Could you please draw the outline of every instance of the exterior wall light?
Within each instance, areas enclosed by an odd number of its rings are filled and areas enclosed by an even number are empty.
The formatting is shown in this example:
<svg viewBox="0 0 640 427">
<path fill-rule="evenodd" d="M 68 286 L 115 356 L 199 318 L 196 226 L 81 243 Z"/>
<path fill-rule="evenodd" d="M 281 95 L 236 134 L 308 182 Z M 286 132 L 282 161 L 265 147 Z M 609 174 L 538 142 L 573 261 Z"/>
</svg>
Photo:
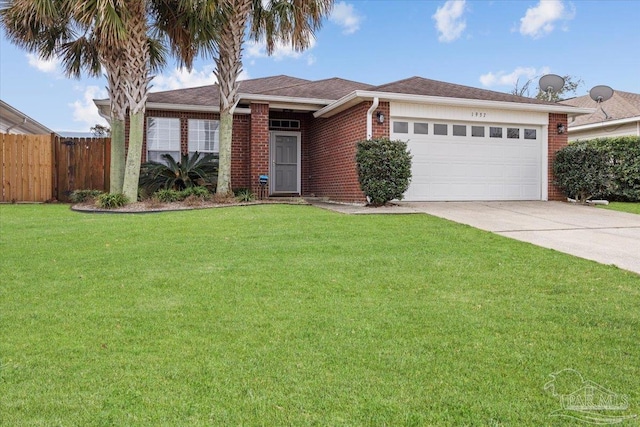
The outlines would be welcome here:
<svg viewBox="0 0 640 427">
<path fill-rule="evenodd" d="M 563 123 L 558 123 L 557 126 L 557 133 L 560 135 L 565 133 L 565 127 Z"/>
<path fill-rule="evenodd" d="M 377 112 L 376 115 L 378 123 L 383 124 L 385 119 L 385 117 L 383 113 L 381 112 Z"/>
</svg>

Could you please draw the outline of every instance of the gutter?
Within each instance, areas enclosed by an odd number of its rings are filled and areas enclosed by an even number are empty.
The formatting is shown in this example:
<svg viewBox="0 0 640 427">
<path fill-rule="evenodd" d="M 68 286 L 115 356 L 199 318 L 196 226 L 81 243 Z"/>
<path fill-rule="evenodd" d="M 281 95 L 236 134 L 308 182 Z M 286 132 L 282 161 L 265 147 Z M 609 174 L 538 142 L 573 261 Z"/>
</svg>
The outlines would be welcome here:
<svg viewBox="0 0 640 427">
<path fill-rule="evenodd" d="M 25 125 L 27 122 L 27 118 L 25 117 L 23 117 L 23 119 L 22 123 L 17 123 L 6 128 L 5 132 L 8 134 L 12 129 Z"/>
<path fill-rule="evenodd" d="M 444 105 L 476 108 L 481 107 L 507 110 L 544 112 L 549 113 L 564 113 L 570 116 L 595 113 L 596 109 L 592 108 L 581 108 L 558 104 L 535 104 L 500 101 L 480 100 L 474 99 L 441 97 L 424 95 L 404 94 L 367 91 L 354 91 L 348 95 L 319 110 L 314 113 L 314 117 L 330 117 L 362 101 L 377 97 L 385 101 L 394 101 L 414 103 L 426 103 L 438 105 Z"/>
<path fill-rule="evenodd" d="M 372 138 L 372 115 L 373 113 L 377 108 L 379 104 L 379 99 L 378 97 L 374 97 L 373 102 L 370 108 L 368 109 L 366 119 L 366 125 L 367 129 L 366 133 L 366 139 L 369 140 Z"/>
</svg>

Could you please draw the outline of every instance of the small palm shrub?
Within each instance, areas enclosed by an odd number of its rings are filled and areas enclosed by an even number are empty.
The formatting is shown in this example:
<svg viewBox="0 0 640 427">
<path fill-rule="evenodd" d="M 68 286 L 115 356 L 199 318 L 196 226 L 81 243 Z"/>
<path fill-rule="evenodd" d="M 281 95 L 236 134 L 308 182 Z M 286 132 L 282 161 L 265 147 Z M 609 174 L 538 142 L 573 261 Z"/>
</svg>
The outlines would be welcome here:
<svg viewBox="0 0 640 427">
<path fill-rule="evenodd" d="M 119 193 L 115 194 L 104 193 L 99 195 L 96 201 L 98 207 L 105 209 L 113 209 L 121 207 L 128 203 L 128 198 L 123 194 Z"/>
<path fill-rule="evenodd" d="M 255 195 L 250 189 L 246 188 L 239 188 L 241 189 L 236 189 L 234 192 L 236 199 L 240 202 L 251 202 L 255 200 Z"/>
<path fill-rule="evenodd" d="M 182 192 L 172 189 L 163 189 L 155 192 L 154 196 L 159 202 L 166 203 L 170 203 L 180 201 L 184 199 Z"/>
<path fill-rule="evenodd" d="M 200 186 L 193 187 L 188 187 L 181 191 L 181 194 L 184 199 L 186 199 L 190 197 L 202 200 L 203 201 L 209 200 L 211 197 L 211 193 L 206 187 Z"/>
<path fill-rule="evenodd" d="M 169 154 L 163 154 L 162 158 L 167 162 L 165 163 L 150 161 L 141 165 L 140 179 L 139 184 L 147 194 L 152 194 L 161 189 L 170 189 L 181 191 L 187 188 L 203 185 L 210 185 L 215 186 L 217 180 L 218 162 L 217 155 L 212 153 L 204 154 L 196 152 L 190 156 L 187 154 L 182 154 L 179 163 Z"/>
<path fill-rule="evenodd" d="M 99 190 L 88 189 L 90 190 L 76 190 L 72 192 L 70 196 L 70 200 L 74 203 L 82 203 L 90 201 L 95 199 L 100 196 L 103 192 Z"/>
</svg>

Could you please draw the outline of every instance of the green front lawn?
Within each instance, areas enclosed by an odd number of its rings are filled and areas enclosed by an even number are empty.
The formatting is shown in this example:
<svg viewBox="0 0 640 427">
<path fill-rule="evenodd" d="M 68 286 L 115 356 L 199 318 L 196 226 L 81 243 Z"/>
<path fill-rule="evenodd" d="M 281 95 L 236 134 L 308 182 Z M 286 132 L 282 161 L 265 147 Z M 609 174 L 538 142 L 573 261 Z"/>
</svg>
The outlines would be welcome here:
<svg viewBox="0 0 640 427">
<path fill-rule="evenodd" d="M 596 205 L 599 207 L 606 209 L 615 210 L 619 211 L 632 213 L 640 215 L 640 203 L 622 202 L 612 202 L 607 205 Z"/>
<path fill-rule="evenodd" d="M 0 286 L 0 425 L 127 425 L 248 425 L 376 425 L 471 425 L 504 426 L 585 425 L 549 415 L 562 405 L 544 386 L 551 373 L 567 368 L 579 370 L 585 378 L 628 398 L 628 414 L 640 414 L 640 276 L 425 215 L 387 216 L 345 216 L 307 206 L 259 206 L 139 215 L 78 214 L 61 205 L 1 205 L 0 214 L 1 281 Z"/>
</svg>

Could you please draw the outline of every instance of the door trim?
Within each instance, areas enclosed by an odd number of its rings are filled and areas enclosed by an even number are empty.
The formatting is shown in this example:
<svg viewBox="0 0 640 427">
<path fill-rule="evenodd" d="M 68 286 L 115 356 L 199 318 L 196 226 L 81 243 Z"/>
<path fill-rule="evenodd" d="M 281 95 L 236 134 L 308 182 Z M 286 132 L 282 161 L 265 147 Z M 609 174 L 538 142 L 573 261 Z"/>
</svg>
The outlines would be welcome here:
<svg viewBox="0 0 640 427">
<path fill-rule="evenodd" d="M 275 172 L 274 168 L 275 162 L 275 139 L 277 135 L 288 136 L 296 136 L 297 144 L 297 173 L 296 192 L 301 195 L 301 132 L 283 131 L 270 131 L 269 158 L 269 194 L 285 194 L 291 192 L 275 192 Z"/>
</svg>

